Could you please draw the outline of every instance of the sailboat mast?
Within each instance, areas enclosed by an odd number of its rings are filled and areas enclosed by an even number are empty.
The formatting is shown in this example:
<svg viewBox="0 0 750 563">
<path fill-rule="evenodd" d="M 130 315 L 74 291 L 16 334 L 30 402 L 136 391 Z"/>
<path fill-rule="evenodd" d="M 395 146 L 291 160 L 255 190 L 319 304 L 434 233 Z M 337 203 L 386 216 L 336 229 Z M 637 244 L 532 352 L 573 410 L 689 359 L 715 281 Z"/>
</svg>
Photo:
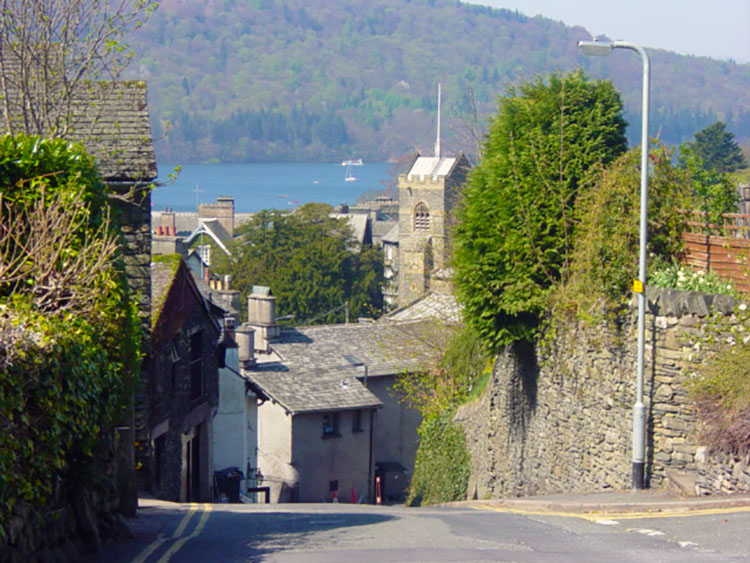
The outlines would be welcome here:
<svg viewBox="0 0 750 563">
<path fill-rule="evenodd" d="M 441 92 L 441 83 L 438 83 L 438 91 L 437 124 L 437 134 L 435 148 L 435 157 L 440 158 L 441 156 Z"/>
</svg>

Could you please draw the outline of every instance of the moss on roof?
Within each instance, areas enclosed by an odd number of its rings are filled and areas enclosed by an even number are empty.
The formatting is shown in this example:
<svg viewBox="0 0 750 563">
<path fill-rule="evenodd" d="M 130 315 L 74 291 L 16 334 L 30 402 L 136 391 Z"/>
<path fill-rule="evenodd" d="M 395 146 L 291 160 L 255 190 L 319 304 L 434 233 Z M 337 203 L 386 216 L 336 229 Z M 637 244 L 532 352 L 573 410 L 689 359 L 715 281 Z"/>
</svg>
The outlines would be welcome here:
<svg viewBox="0 0 750 563">
<path fill-rule="evenodd" d="M 167 255 L 156 255 L 152 257 L 151 279 L 152 285 L 151 328 L 155 329 L 157 322 L 160 317 L 171 287 L 177 272 L 184 261 L 179 254 L 169 254 Z"/>
</svg>

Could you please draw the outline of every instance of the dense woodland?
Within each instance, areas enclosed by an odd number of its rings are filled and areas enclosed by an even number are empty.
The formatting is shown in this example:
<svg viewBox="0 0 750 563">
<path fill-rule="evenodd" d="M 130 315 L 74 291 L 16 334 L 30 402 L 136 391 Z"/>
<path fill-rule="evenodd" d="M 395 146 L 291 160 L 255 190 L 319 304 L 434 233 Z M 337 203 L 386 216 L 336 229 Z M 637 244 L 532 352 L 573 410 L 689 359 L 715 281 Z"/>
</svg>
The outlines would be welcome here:
<svg viewBox="0 0 750 563">
<path fill-rule="evenodd" d="M 437 82 L 443 84 L 446 148 L 476 153 L 478 133 L 496 109 L 496 101 L 511 85 L 547 73 L 582 67 L 592 78 L 610 78 L 623 96 L 630 143 L 639 142 L 641 62 L 634 53 L 618 51 L 608 58 L 584 57 L 577 52 L 576 40 L 591 38 L 586 30 L 548 19 L 448 0 L 339 0 L 164 0 L 150 21 L 130 39 L 137 56 L 130 73 L 149 82 L 151 111 L 159 158 L 177 161 L 337 160 L 352 155 L 382 161 L 421 147 L 429 151 L 434 137 Z M 742 144 L 750 141 L 750 66 L 652 49 L 652 134 L 673 145 L 688 140 L 697 131 L 721 118 Z"/>
</svg>

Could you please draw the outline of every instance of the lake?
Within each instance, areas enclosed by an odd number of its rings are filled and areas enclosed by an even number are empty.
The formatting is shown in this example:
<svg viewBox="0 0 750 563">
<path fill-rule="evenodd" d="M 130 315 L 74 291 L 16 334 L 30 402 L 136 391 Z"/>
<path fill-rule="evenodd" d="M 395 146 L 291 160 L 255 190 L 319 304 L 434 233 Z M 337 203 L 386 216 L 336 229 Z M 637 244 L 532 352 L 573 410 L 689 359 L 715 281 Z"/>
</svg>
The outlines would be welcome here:
<svg viewBox="0 0 750 563">
<path fill-rule="evenodd" d="M 157 212 L 169 206 L 175 211 L 196 211 L 198 203 L 212 203 L 220 196 L 234 196 L 235 208 L 237 212 L 256 212 L 266 208 L 289 209 L 310 202 L 327 203 L 334 206 L 343 203 L 352 204 L 364 193 L 384 189 L 392 165 L 388 163 L 365 163 L 360 166 L 345 167 L 340 163 L 243 163 L 221 164 L 194 164 L 184 165 L 176 181 L 172 184 L 156 188 L 152 194 L 152 206 Z M 174 168 L 173 164 L 159 163 L 160 179 L 163 183 Z M 347 173 L 356 179 L 347 181 Z"/>
</svg>

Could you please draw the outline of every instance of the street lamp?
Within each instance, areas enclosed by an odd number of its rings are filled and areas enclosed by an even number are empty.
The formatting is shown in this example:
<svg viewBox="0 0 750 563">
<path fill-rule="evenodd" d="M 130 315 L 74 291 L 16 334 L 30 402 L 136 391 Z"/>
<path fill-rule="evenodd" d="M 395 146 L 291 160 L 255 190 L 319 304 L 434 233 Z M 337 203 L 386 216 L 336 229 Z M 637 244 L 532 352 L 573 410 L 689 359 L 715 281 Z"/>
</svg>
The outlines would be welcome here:
<svg viewBox="0 0 750 563">
<path fill-rule="evenodd" d="M 637 391 L 633 411 L 632 484 L 634 489 L 645 489 L 644 473 L 645 463 L 646 411 L 643 399 L 644 379 L 645 313 L 646 265 L 647 261 L 647 213 L 648 191 L 648 135 L 649 113 L 649 88 L 650 76 L 649 59 L 645 49 L 637 45 L 622 41 L 603 42 L 597 41 L 578 41 L 578 48 L 584 55 L 607 56 L 613 49 L 620 48 L 634 50 L 640 54 L 643 64 L 642 107 L 641 175 L 640 196 L 640 231 L 639 278 L 633 282 L 633 289 L 638 295 L 638 339 L 637 362 Z"/>
</svg>

